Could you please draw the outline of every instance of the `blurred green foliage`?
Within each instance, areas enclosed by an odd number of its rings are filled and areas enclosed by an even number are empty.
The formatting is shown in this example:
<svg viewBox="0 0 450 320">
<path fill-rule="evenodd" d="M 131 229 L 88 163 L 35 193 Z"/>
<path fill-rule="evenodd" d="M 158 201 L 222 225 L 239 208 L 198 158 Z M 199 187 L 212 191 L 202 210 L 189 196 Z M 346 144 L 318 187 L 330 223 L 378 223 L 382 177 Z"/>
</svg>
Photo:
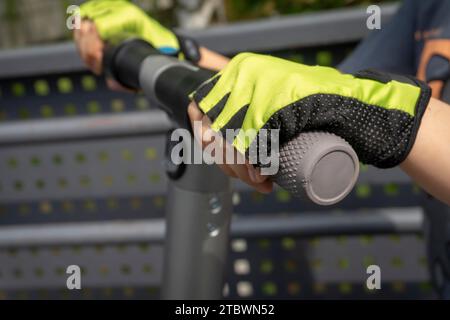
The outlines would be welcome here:
<svg viewBox="0 0 450 320">
<path fill-rule="evenodd" d="M 288 14 L 323 10 L 337 8 L 360 5 L 367 5 L 385 2 L 391 2 L 394 0 L 243 0 L 225 0 L 228 19 L 231 21 L 245 20 L 266 17 L 281 14 Z"/>
</svg>

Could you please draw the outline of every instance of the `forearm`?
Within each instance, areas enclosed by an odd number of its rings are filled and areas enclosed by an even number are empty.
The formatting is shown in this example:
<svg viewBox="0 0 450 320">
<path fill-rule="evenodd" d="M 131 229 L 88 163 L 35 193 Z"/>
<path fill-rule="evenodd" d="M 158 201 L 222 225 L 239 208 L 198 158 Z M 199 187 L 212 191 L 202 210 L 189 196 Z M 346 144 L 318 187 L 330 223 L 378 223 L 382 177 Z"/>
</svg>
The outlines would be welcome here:
<svg viewBox="0 0 450 320">
<path fill-rule="evenodd" d="M 204 47 L 200 48 L 201 59 L 198 64 L 200 67 L 211 70 L 218 71 L 222 70 L 229 62 L 229 58 L 226 57 L 208 49 Z"/>
<path fill-rule="evenodd" d="M 401 164 L 401 168 L 411 177 L 424 189 L 432 195 L 442 201 L 450 205 L 450 106 L 436 99 L 432 99 L 423 117 L 421 126 L 413 147 L 406 160 Z"/>
</svg>

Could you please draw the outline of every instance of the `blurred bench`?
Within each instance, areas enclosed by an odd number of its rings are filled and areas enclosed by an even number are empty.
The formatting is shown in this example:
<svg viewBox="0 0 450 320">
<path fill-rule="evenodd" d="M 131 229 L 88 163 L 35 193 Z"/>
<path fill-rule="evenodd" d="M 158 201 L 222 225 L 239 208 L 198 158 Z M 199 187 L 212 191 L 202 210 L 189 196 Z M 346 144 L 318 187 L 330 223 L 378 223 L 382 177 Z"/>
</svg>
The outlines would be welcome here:
<svg viewBox="0 0 450 320">
<path fill-rule="evenodd" d="M 88 73 L 77 56 L 72 44 L 0 52 L 0 298 L 26 299 L 57 298 L 158 298 L 161 279 L 164 227 L 164 213 L 167 180 L 163 168 L 165 133 L 170 127 L 167 118 L 140 95 L 131 95 L 108 91 L 103 80 Z M 364 167 L 357 187 L 344 202 L 331 208 L 322 208 L 293 199 L 287 192 L 277 189 L 272 195 L 264 196 L 237 182 L 233 199 L 236 214 L 233 223 L 229 271 L 224 293 L 228 298 L 426 298 L 435 297 L 429 282 L 424 241 L 422 236 L 423 216 L 418 188 L 399 170 L 382 171 Z M 343 59 L 365 33 L 366 11 L 362 8 L 280 18 L 190 32 L 203 44 L 230 56 L 241 51 L 265 52 L 308 64 L 335 65 Z M 366 288 L 366 266 L 377 263 L 382 269 L 382 290 L 369 292 Z M 66 267 L 71 264 L 81 265 L 83 291 L 66 290 Z M 384 20 L 391 16 L 396 6 L 383 6 Z"/>
</svg>

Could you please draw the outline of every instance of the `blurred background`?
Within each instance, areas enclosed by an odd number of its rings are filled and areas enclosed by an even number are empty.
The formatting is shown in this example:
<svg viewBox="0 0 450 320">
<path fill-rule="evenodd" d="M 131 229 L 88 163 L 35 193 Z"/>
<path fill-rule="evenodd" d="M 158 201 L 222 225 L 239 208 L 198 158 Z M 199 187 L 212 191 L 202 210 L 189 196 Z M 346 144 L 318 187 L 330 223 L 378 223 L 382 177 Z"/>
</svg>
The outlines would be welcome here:
<svg viewBox="0 0 450 320">
<path fill-rule="evenodd" d="M 0 299 L 153 299 L 159 297 L 162 282 L 166 209 L 173 198 L 169 192 L 165 164 L 167 133 L 171 126 L 164 114 L 143 96 L 111 91 L 106 87 L 104 78 L 90 73 L 80 60 L 66 26 L 66 7 L 84 2 L 79 0 L 0 0 Z M 345 299 L 351 298 L 428 299 L 437 297 L 430 276 L 430 261 L 450 248 L 446 228 L 448 208 L 429 198 L 400 170 L 381 170 L 361 165 L 361 176 L 353 191 L 343 202 L 331 207 L 321 207 L 299 200 L 279 187 L 269 195 L 260 194 L 235 181 L 232 195 L 233 215 L 224 296 L 228 298 Z M 393 1 L 361 0 L 135 0 L 137 4 L 166 25 L 192 30 L 187 32 L 207 47 L 231 57 L 242 51 L 260 52 L 311 65 L 337 66 L 369 31 L 366 26 L 368 5 L 381 2 L 383 23 L 394 15 L 398 7 Z M 83 290 L 66 290 L 66 268 L 70 263 L 81 267 Z M 374 263 L 382 268 L 382 290 L 368 290 L 366 268 Z M 144 118 L 146 129 L 137 133 L 134 128 Z M 425 217 L 432 218 L 428 224 L 424 224 Z"/>
<path fill-rule="evenodd" d="M 392 2 L 392 0 L 377 0 L 373 1 L 363 0 L 234 0 L 135 0 L 134 2 L 167 26 L 186 28 L 204 28 L 210 25 L 257 19 L 297 13 L 317 11 L 343 7 L 347 7 L 385 2 Z M 36 44 L 49 43 L 67 40 L 72 36 L 65 26 L 66 14 L 66 8 L 72 4 L 79 5 L 85 1 L 79 0 L 0 0 L 0 48 L 10 48 Z"/>
</svg>

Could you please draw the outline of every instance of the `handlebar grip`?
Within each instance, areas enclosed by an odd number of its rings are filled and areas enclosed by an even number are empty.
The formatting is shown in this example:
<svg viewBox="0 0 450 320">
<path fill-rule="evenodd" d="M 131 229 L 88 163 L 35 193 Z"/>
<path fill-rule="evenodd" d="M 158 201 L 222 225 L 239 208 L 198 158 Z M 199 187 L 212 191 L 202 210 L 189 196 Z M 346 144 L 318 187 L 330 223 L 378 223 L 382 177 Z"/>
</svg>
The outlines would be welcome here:
<svg viewBox="0 0 450 320">
<path fill-rule="evenodd" d="M 353 148 L 344 140 L 336 135 L 324 132 L 306 132 L 300 134 L 280 148 L 280 164 L 278 173 L 272 178 L 272 180 L 295 196 L 306 198 L 319 205 L 331 205 L 339 202 L 345 198 L 353 188 L 357 180 L 359 173 L 359 160 Z"/>
<path fill-rule="evenodd" d="M 332 205 L 344 199 L 355 185 L 359 172 L 359 163 L 357 155 L 349 144 L 344 140 L 333 134 L 321 132 L 302 133 L 280 148 L 280 161 L 279 172 L 272 178 L 275 182 L 295 196 L 306 198 L 319 205 Z M 188 95 L 194 91 L 197 87 L 213 75 L 211 71 L 203 70 L 173 58 L 161 55 L 155 55 L 154 49 L 149 48 L 148 44 L 141 40 L 132 40 L 115 50 L 108 64 L 111 71 L 118 81 L 129 86 L 140 87 L 149 99 L 155 102 L 169 114 L 177 123 L 181 127 L 190 128 L 186 108 L 190 101 Z"/>
</svg>

